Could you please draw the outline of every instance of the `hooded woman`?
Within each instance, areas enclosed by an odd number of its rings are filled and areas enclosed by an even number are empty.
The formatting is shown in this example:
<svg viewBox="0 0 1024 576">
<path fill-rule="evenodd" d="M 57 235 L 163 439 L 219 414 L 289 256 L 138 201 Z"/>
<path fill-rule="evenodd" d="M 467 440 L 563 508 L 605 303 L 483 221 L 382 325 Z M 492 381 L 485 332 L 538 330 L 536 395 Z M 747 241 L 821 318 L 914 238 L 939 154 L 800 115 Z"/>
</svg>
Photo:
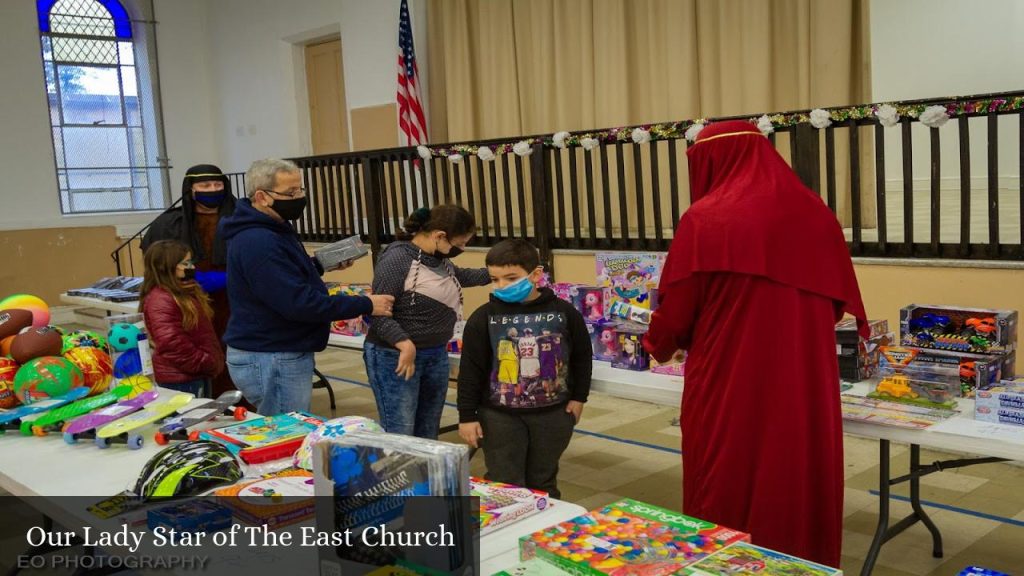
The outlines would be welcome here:
<svg viewBox="0 0 1024 576">
<path fill-rule="evenodd" d="M 852 263 L 840 225 L 817 194 L 805 187 L 763 134 L 749 122 L 731 121 L 708 125 L 688 151 L 692 207 L 681 218 L 663 270 L 659 291 L 659 303 L 644 344 L 658 361 L 668 361 L 677 350 L 687 350 L 686 377 L 682 404 L 683 490 L 684 514 L 750 533 L 754 543 L 831 566 L 839 566 L 843 515 L 843 442 L 834 325 L 846 312 L 856 317 L 862 336 L 867 336 L 865 315 Z"/>
<path fill-rule="evenodd" d="M 224 287 L 226 283 L 226 241 L 218 232 L 218 224 L 222 218 L 234 213 L 236 201 L 229 180 L 217 166 L 203 164 L 190 167 L 183 178 L 181 205 L 167 210 L 153 222 L 142 240 L 141 247 L 144 252 L 152 244 L 161 240 L 178 240 L 190 248 L 197 272 L 196 279 L 210 295 L 215 334 L 222 343 L 230 312 Z M 212 383 L 212 397 L 236 389 L 225 369 Z"/>
</svg>

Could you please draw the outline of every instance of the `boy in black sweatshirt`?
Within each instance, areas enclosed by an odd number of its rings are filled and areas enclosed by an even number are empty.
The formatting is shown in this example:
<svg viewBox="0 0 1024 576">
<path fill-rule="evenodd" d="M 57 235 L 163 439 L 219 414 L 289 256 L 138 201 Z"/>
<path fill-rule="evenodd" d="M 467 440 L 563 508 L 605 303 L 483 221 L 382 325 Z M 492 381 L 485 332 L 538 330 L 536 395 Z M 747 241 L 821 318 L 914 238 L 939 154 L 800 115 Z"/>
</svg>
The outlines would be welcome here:
<svg viewBox="0 0 1024 576">
<path fill-rule="evenodd" d="M 484 448 L 487 479 L 545 491 L 555 498 L 561 497 L 557 485 L 558 462 L 569 442 L 589 393 L 592 370 L 592 347 L 584 318 L 572 305 L 557 298 L 550 289 L 535 287 L 542 274 L 537 250 L 526 240 L 510 239 L 498 243 L 486 255 L 486 264 L 495 288 L 489 302 L 475 311 L 465 325 L 458 383 L 459 434 L 469 445 Z"/>
</svg>

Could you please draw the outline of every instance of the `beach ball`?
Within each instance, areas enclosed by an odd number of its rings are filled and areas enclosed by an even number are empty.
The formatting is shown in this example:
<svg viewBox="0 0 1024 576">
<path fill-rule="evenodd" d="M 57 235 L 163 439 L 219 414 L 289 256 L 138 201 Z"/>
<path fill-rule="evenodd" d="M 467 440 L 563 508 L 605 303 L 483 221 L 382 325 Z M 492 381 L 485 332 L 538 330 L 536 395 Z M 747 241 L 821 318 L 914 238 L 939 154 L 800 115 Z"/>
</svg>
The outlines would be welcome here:
<svg viewBox="0 0 1024 576">
<path fill-rule="evenodd" d="M 20 403 L 14 391 L 14 380 L 20 365 L 11 358 L 4 357 L 0 357 L 0 408 L 7 409 L 12 408 Z"/>
<path fill-rule="evenodd" d="M 142 334 L 140 329 L 136 325 L 125 323 L 119 323 L 112 326 L 108 334 L 108 340 L 111 347 L 116 351 L 123 352 L 136 349 L 139 338 Z"/>
<path fill-rule="evenodd" d="M 64 357 L 48 356 L 30 360 L 18 369 L 14 381 L 14 391 L 20 401 L 26 405 L 53 397 L 64 395 L 72 389 L 84 385 L 84 376 L 80 370 Z"/>
<path fill-rule="evenodd" d="M 92 347 L 76 347 L 66 352 L 63 356 L 79 369 L 84 375 L 86 387 L 90 388 L 89 396 L 101 394 L 107 390 L 113 376 L 113 365 L 110 357 L 103 349 Z"/>
<path fill-rule="evenodd" d="M 335 438 L 356 430 L 383 431 L 381 427 L 374 420 L 358 416 L 346 416 L 329 420 L 307 435 L 300 447 L 296 452 L 293 458 L 293 465 L 309 470 L 313 469 L 312 456 L 313 447 L 319 442 L 328 438 Z"/>
<path fill-rule="evenodd" d="M 33 316 L 32 326 L 36 327 L 42 327 L 47 325 L 50 320 L 50 313 L 48 305 L 41 299 L 35 296 L 24 294 L 15 294 L 7 297 L 0 301 L 0 310 L 15 309 L 22 309 L 30 311 Z"/>
<path fill-rule="evenodd" d="M 114 362 L 114 369 L 113 374 L 116 378 L 121 379 L 142 373 L 142 364 L 140 351 L 136 348 L 123 353 L 118 356 Z"/>
<path fill-rule="evenodd" d="M 105 350 L 107 346 L 107 340 L 95 332 L 88 330 L 77 330 L 68 333 L 63 336 L 63 346 L 62 355 L 74 348 L 85 347 L 99 348 Z"/>
<path fill-rule="evenodd" d="M 145 392 L 153 389 L 154 385 L 151 379 L 144 375 L 138 374 L 137 375 L 129 376 L 118 381 L 118 386 L 130 385 L 133 391 L 122 399 L 131 399 Z"/>
</svg>

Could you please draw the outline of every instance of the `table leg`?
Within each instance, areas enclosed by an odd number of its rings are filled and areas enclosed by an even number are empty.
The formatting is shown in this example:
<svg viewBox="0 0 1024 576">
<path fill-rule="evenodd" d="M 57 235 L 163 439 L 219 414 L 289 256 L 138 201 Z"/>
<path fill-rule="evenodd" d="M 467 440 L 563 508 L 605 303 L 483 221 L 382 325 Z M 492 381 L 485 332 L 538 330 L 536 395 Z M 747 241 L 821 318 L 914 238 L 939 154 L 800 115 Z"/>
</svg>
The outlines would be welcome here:
<svg viewBox="0 0 1024 576">
<path fill-rule="evenodd" d="M 911 505 L 915 515 L 927 527 L 933 538 L 933 557 L 938 558 L 943 558 L 943 547 L 941 534 L 937 527 L 922 507 L 920 499 L 920 477 L 915 475 L 910 480 L 910 493 Z M 910 469 L 911 475 L 920 468 L 920 445 L 911 444 L 910 447 Z"/>
<path fill-rule="evenodd" d="M 867 554 L 861 572 L 861 576 L 870 576 L 877 560 L 882 545 L 886 539 L 889 523 L 890 495 L 890 444 L 888 440 L 881 439 L 879 447 L 879 517 L 875 535 Z"/>
</svg>

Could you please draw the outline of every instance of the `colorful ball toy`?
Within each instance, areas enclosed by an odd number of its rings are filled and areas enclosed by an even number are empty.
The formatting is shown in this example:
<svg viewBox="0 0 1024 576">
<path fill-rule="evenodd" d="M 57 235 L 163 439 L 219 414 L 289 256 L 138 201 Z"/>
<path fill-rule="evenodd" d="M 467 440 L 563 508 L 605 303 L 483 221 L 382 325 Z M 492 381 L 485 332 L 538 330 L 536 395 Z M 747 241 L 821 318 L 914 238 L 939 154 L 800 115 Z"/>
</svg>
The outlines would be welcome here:
<svg viewBox="0 0 1024 576">
<path fill-rule="evenodd" d="M 128 385 L 132 386 L 132 392 L 127 395 L 124 399 L 130 399 L 135 397 L 142 393 L 153 389 L 154 384 L 151 379 L 144 375 L 139 374 L 137 375 L 129 376 L 119 380 L 118 384 L 119 386 Z"/>
<path fill-rule="evenodd" d="M 105 350 L 107 346 L 107 342 L 105 338 L 94 332 L 89 330 L 77 330 L 72 332 L 65 334 L 63 338 L 63 346 L 62 355 L 74 348 L 85 347 L 91 347 Z"/>
<path fill-rule="evenodd" d="M 85 379 L 81 371 L 68 360 L 61 357 L 49 356 L 30 360 L 19 369 L 14 379 L 14 391 L 20 401 L 27 405 L 49 398 L 64 395 L 72 389 L 84 385 Z"/>
<path fill-rule="evenodd" d="M 50 311 L 48 305 L 41 299 L 35 296 L 24 294 L 16 294 L 7 297 L 0 301 L 0 311 L 10 309 L 22 309 L 30 311 L 33 316 L 32 326 L 36 327 L 42 327 L 48 325 L 50 320 Z"/>
<path fill-rule="evenodd" d="M 319 442 L 327 438 L 335 438 L 357 430 L 383 431 L 376 421 L 368 418 L 357 416 L 346 416 L 329 420 L 307 435 L 300 447 L 296 452 L 293 458 L 293 465 L 312 471 L 312 449 Z"/>
<path fill-rule="evenodd" d="M 12 408 L 17 405 L 19 401 L 14 391 L 14 380 L 20 365 L 11 358 L 4 357 L 0 357 L 0 408 L 7 409 Z"/>
<path fill-rule="evenodd" d="M 108 390 L 113 374 L 113 365 L 110 357 L 103 349 L 92 347 L 76 347 L 65 353 L 64 358 L 68 360 L 83 373 L 86 387 L 90 388 L 90 396 L 100 394 Z"/>
<path fill-rule="evenodd" d="M 114 362 L 114 370 L 113 374 L 116 378 L 121 379 L 142 373 L 142 365 L 141 356 L 138 348 L 119 354 Z"/>
<path fill-rule="evenodd" d="M 120 323 L 112 326 L 109 332 L 108 337 L 109 344 L 115 351 L 124 352 L 137 348 L 137 344 L 142 332 L 138 327 L 132 324 L 124 323 Z"/>
</svg>

